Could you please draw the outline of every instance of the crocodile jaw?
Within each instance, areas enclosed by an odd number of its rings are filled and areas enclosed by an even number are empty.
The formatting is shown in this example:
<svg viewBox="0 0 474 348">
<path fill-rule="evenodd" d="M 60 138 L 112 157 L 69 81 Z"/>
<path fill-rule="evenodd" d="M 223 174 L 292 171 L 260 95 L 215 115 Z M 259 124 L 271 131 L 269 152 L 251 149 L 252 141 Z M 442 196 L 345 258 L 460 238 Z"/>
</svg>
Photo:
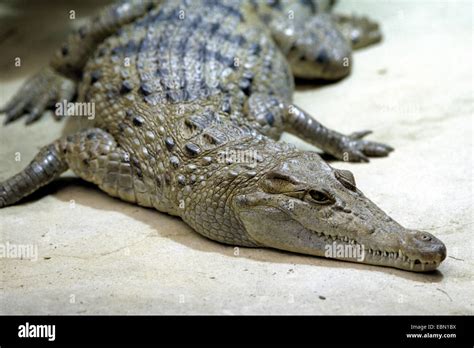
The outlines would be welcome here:
<svg viewBox="0 0 474 348">
<path fill-rule="evenodd" d="M 446 248 L 442 242 L 438 240 L 437 246 L 431 255 L 414 255 L 408 254 L 400 249 L 396 250 L 393 248 L 385 248 L 382 246 L 367 244 L 362 244 L 355 239 L 351 239 L 345 236 L 335 235 L 328 235 L 319 232 L 309 231 L 318 235 L 324 242 L 326 247 L 324 256 L 341 260 L 381 266 L 397 268 L 409 271 L 420 272 L 427 272 L 435 270 L 446 257 Z M 337 251 L 348 251 L 353 257 L 337 257 Z M 411 233 L 417 233 L 417 231 L 404 230 L 402 233 L 408 235 Z M 330 249 L 334 256 L 328 256 L 327 253 Z M 426 231 L 422 233 L 426 236 Z"/>
<path fill-rule="evenodd" d="M 398 231 L 394 232 L 402 243 L 393 246 L 377 244 L 377 236 L 373 234 L 359 238 L 350 237 L 342 231 L 332 234 L 320 232 L 306 228 L 301 224 L 290 217 L 283 211 L 274 207 L 260 205 L 262 206 L 254 206 L 250 209 L 240 209 L 239 216 L 248 233 L 263 246 L 292 252 L 336 259 L 346 261 L 380 266 L 391 267 L 414 272 L 426 272 L 435 270 L 446 257 L 446 246 L 435 237 L 425 232 L 421 232 L 400 227 Z M 430 236 L 431 240 L 430 246 L 424 250 L 416 244 L 417 235 Z M 337 250 L 353 250 L 348 254 L 340 255 Z M 329 254 L 329 250 L 337 251 Z"/>
</svg>

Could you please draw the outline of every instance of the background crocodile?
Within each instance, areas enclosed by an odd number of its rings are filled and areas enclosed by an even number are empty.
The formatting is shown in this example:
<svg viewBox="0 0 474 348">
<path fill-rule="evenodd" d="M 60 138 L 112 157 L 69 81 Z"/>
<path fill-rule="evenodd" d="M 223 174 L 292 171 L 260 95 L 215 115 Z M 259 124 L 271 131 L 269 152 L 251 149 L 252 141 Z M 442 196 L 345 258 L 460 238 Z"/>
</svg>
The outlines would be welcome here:
<svg viewBox="0 0 474 348">
<path fill-rule="evenodd" d="M 25 170 L 1 184 L 0 206 L 10 205 L 51 181 L 69 168 L 86 180 L 93 182 L 112 196 L 179 216 L 199 233 L 219 242 L 254 247 L 263 246 L 320 256 L 325 256 L 325 247 L 332 243 L 363 246 L 366 252 L 362 262 L 418 271 L 433 270 L 446 257 L 444 244 L 429 233 L 405 229 L 386 215 L 359 191 L 350 172 L 332 168 L 315 153 L 299 151 L 290 145 L 276 142 L 283 131 L 289 131 L 338 158 L 351 161 L 368 161 L 368 156 L 385 156 L 392 150 L 389 146 L 360 139 L 369 132 L 359 132 L 347 136 L 326 128 L 291 102 L 294 76 L 304 78 L 338 79 L 350 73 L 352 47 L 362 47 L 381 39 L 377 25 L 366 19 L 332 15 L 323 11 L 331 5 L 318 2 L 259 2 L 203 1 L 160 2 L 141 1 L 122 3 L 109 7 L 70 37 L 53 59 L 50 66 L 31 79 L 4 109 L 9 123 L 25 114 L 29 123 L 38 119 L 46 108 L 62 100 L 76 100 L 95 104 L 96 117 L 82 130 L 44 147 Z M 355 257 L 336 257 L 355 262 Z"/>
</svg>

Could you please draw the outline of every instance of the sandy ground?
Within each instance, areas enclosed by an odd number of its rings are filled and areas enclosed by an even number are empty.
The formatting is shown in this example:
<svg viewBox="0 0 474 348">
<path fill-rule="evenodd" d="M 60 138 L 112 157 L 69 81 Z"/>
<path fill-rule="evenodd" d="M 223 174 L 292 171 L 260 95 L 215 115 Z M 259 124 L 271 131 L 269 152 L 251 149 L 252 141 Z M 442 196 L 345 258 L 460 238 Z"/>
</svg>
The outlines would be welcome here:
<svg viewBox="0 0 474 348">
<path fill-rule="evenodd" d="M 340 262 L 262 249 L 236 249 L 216 243 L 199 236 L 178 219 L 113 199 L 70 173 L 23 204 L 0 210 L 0 243 L 37 246 L 38 260 L 1 258 L 0 312 L 22 314 L 166 313 L 223 314 L 474 314 L 474 290 L 473 187 L 473 80 L 472 3 L 449 1 L 350 1 L 338 5 L 338 11 L 364 13 L 381 22 L 385 38 L 382 44 L 355 53 L 355 65 L 351 77 L 336 84 L 299 88 L 294 100 L 326 125 L 344 132 L 363 129 L 374 129 L 373 139 L 393 145 L 397 149 L 389 158 L 373 160 L 370 164 L 335 163 L 335 167 L 352 169 L 362 191 L 403 225 L 432 232 L 446 243 L 449 255 L 436 273 L 418 274 L 391 269 Z M 49 9 L 23 0 L 23 12 L 15 12 L 12 1 L 0 6 L 0 56 L 1 105 L 14 94 L 25 78 L 47 62 L 48 57 L 64 36 L 64 27 L 68 25 L 67 10 L 76 9 L 78 20 L 91 11 L 87 3 L 55 1 Z M 62 125 L 49 119 L 26 129 L 21 122 L 0 129 L 0 179 L 5 179 L 22 169 L 42 146 L 60 135 Z M 12 67 L 16 56 L 22 57 L 22 68 Z M 285 137 L 303 148 L 312 148 L 290 137 Z"/>
</svg>

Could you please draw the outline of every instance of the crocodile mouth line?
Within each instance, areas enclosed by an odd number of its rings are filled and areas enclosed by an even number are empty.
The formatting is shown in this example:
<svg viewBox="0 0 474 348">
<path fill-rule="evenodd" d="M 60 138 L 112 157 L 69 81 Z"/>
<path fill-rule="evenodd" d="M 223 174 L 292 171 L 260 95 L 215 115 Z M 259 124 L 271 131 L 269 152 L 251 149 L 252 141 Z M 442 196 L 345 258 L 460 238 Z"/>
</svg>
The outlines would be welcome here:
<svg viewBox="0 0 474 348">
<path fill-rule="evenodd" d="M 379 249 L 372 247 L 368 247 L 364 244 L 345 236 L 327 234 L 317 231 L 311 231 L 320 237 L 328 241 L 328 243 L 338 243 L 344 245 L 351 245 L 354 247 L 362 247 L 365 253 L 363 260 L 358 262 L 393 267 L 415 271 L 428 271 L 436 269 L 439 266 L 440 262 L 436 261 L 426 261 L 416 258 L 411 258 L 409 257 L 399 249 L 398 251 L 391 251 Z"/>
</svg>

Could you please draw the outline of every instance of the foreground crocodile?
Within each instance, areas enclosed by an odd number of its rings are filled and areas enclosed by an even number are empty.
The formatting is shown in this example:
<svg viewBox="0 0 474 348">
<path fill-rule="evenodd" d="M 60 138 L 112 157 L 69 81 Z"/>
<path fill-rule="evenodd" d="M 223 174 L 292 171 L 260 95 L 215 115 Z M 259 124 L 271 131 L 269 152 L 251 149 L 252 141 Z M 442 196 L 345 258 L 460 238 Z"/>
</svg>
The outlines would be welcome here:
<svg viewBox="0 0 474 348">
<path fill-rule="evenodd" d="M 416 271 L 432 271 L 447 257 L 444 244 L 429 233 L 404 228 L 388 216 L 358 190 L 351 172 L 333 168 L 315 152 L 302 151 L 289 144 L 277 141 L 283 131 L 288 131 L 339 159 L 356 162 L 368 161 L 368 157 L 385 156 L 393 149 L 386 145 L 362 139 L 368 132 L 358 132 L 348 136 L 326 128 L 292 102 L 293 78 L 336 80 L 350 73 L 352 48 L 363 47 L 381 40 L 378 25 L 365 18 L 332 15 L 329 11 L 332 4 L 321 1 L 278 1 L 172 0 L 167 1 L 128 1 L 112 5 L 75 32 L 55 55 L 50 65 L 27 82 L 3 110 L 7 123 L 24 116 L 30 124 L 58 102 L 73 101 L 95 105 L 95 118 L 81 118 L 83 128 L 44 147 L 26 169 L 0 184 L 0 207 L 11 205 L 58 177 L 69 168 L 80 177 L 97 185 L 111 196 L 180 217 L 197 232 L 215 241 L 238 246 L 275 248 L 294 252 Z M 327 255 L 328 245 L 363 246 L 363 258 L 345 254 Z"/>
</svg>

